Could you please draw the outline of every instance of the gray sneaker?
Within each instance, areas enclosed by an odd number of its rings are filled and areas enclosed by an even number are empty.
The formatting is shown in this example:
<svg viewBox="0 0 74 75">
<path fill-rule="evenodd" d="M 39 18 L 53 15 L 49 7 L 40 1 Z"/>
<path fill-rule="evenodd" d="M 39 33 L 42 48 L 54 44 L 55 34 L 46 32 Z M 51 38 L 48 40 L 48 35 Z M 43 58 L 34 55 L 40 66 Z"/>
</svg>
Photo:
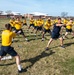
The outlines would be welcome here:
<svg viewBox="0 0 74 75">
<path fill-rule="evenodd" d="M 43 41 L 46 39 L 42 38 L 42 42 Z"/>
<path fill-rule="evenodd" d="M 65 46 L 61 46 L 61 48 L 65 48 Z"/>
</svg>

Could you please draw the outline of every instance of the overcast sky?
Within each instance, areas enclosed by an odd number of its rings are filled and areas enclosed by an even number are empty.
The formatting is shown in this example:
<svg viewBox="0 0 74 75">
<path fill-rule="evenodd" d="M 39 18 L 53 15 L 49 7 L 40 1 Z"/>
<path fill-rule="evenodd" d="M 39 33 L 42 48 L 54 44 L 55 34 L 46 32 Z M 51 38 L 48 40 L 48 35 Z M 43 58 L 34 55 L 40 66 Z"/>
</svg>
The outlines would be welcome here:
<svg viewBox="0 0 74 75">
<path fill-rule="evenodd" d="M 0 0 L 0 12 L 1 10 L 4 11 L 10 10 L 15 12 L 19 12 L 23 14 L 26 13 L 39 12 L 48 14 L 52 16 L 57 16 L 61 15 L 61 12 L 68 12 L 69 17 L 70 16 L 74 16 L 74 0 Z"/>
</svg>

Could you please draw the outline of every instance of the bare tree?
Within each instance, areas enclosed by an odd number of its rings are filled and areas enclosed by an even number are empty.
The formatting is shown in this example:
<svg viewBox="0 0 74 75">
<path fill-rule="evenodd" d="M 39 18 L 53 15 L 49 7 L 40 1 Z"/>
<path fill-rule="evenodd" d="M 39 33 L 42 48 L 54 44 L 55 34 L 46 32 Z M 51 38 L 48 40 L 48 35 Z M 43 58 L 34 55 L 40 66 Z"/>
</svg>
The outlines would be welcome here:
<svg viewBox="0 0 74 75">
<path fill-rule="evenodd" d="M 67 17 L 68 16 L 68 12 L 61 12 L 61 17 Z"/>
<path fill-rule="evenodd" d="M 7 10 L 6 12 L 7 14 L 11 14 L 13 12 L 11 10 Z"/>
<path fill-rule="evenodd" d="M 0 11 L 0 16 L 3 12 L 4 11 Z"/>
</svg>

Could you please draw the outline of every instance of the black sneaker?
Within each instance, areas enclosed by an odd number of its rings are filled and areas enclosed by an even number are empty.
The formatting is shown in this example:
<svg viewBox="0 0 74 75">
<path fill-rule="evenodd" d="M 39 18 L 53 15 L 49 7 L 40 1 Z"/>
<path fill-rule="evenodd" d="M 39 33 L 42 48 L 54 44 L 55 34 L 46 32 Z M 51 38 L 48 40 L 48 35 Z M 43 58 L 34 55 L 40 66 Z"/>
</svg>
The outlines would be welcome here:
<svg viewBox="0 0 74 75">
<path fill-rule="evenodd" d="M 26 72 L 27 70 L 22 68 L 20 72 L 20 70 L 18 70 L 18 73 Z"/>
<path fill-rule="evenodd" d="M 61 46 L 61 48 L 65 48 L 65 46 Z"/>
<path fill-rule="evenodd" d="M 18 73 L 22 73 L 22 69 L 21 71 L 19 70 L 18 70 Z"/>
<path fill-rule="evenodd" d="M 45 50 L 49 50 L 48 46 L 47 48 L 46 46 Z"/>
<path fill-rule="evenodd" d="M 24 72 L 24 69 L 20 69 L 22 70 L 18 70 L 18 73 L 20 73 Z"/>
</svg>

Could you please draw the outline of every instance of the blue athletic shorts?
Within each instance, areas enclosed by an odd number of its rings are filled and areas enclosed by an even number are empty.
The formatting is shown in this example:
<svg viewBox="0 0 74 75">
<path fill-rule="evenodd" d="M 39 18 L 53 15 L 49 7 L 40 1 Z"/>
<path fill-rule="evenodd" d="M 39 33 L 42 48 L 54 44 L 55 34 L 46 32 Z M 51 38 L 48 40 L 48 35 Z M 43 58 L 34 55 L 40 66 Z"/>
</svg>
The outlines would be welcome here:
<svg viewBox="0 0 74 75">
<path fill-rule="evenodd" d="M 17 56 L 17 52 L 15 51 L 13 47 L 9 46 L 1 46 L 0 55 L 1 56 L 6 56 L 4 55 L 8 54 L 12 56 Z"/>
<path fill-rule="evenodd" d="M 51 36 L 52 39 L 58 39 L 60 36 L 60 34 L 58 34 L 52 33 Z"/>
<path fill-rule="evenodd" d="M 67 29 L 66 27 L 66 32 L 72 32 L 72 29 Z"/>
</svg>

